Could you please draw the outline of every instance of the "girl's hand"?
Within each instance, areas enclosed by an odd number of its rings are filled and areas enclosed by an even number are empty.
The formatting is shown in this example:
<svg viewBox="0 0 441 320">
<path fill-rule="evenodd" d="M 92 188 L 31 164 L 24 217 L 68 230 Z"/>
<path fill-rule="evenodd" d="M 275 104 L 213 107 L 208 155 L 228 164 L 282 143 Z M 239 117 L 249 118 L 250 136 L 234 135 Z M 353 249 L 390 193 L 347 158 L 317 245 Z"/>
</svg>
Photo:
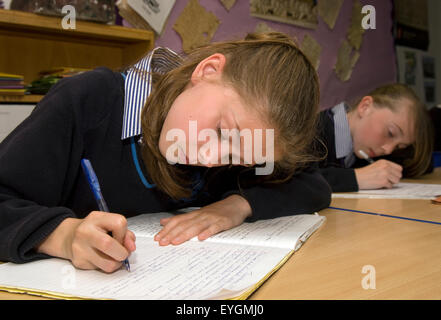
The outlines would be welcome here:
<svg viewBox="0 0 441 320">
<path fill-rule="evenodd" d="M 80 269 L 100 269 L 106 272 L 110 273 L 120 268 L 122 261 L 128 257 L 130 253 L 136 249 L 135 242 L 135 236 L 131 231 L 127 230 L 127 221 L 124 216 L 117 214 L 93 211 L 86 218 L 82 219 L 69 218 L 64 220 L 54 231 L 36 250 L 54 256 L 70 260 L 74 266 Z M 111 232 L 112 236 L 107 233 Z"/>
<path fill-rule="evenodd" d="M 393 185 L 398 183 L 402 177 L 402 172 L 403 168 L 399 165 L 393 162 L 386 160 L 382 159 L 362 168 L 355 169 L 356 177 L 358 184 L 360 190 L 365 189 L 369 189 L 392 188 Z"/>
<path fill-rule="evenodd" d="M 200 240 L 204 240 L 215 234 L 232 228 L 241 224 L 252 212 L 251 208 L 247 201 L 243 197 L 236 195 L 232 195 L 225 199 L 211 204 L 200 209 L 188 213 L 177 215 L 173 217 L 163 219 L 159 222 L 165 227 L 153 238 L 163 247 L 169 244 L 178 245 L 196 236 Z"/>
</svg>

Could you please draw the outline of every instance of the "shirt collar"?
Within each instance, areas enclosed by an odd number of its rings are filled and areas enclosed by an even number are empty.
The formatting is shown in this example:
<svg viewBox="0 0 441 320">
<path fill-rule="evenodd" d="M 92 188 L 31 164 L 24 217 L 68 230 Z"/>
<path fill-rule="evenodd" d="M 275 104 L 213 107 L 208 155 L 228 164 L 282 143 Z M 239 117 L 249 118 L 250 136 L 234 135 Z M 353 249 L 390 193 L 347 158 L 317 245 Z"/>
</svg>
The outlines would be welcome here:
<svg viewBox="0 0 441 320">
<path fill-rule="evenodd" d="M 124 104 L 124 110 L 121 140 L 140 135 L 142 133 L 141 122 L 141 112 L 147 98 L 150 95 L 152 87 L 152 72 L 163 74 L 175 68 L 179 65 L 180 57 L 173 51 L 167 48 L 157 47 L 132 66 L 127 72 L 124 84 L 125 91 Z"/>
<path fill-rule="evenodd" d="M 346 112 L 348 106 L 343 102 L 332 108 L 333 115 L 334 121 L 335 143 L 336 151 L 336 158 L 339 159 L 344 158 L 353 153 L 352 139 Z"/>
</svg>

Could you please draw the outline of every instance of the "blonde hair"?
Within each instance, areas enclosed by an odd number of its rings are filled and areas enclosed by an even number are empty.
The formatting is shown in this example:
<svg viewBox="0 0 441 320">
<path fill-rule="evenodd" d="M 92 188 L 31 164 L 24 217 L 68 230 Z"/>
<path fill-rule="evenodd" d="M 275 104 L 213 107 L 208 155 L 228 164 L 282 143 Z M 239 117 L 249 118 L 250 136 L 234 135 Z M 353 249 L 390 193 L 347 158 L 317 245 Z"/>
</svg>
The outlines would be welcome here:
<svg viewBox="0 0 441 320">
<path fill-rule="evenodd" d="M 378 108 L 388 108 L 395 112 L 400 112 L 403 107 L 403 98 L 409 102 L 408 106 L 410 114 L 413 119 L 413 127 L 415 135 L 414 143 L 411 146 L 411 155 L 406 158 L 403 163 L 404 172 L 407 177 L 417 177 L 425 173 L 430 165 L 433 149 L 433 131 L 432 124 L 424 104 L 420 100 L 413 90 L 406 85 L 398 83 L 393 83 L 379 87 L 367 94 L 373 98 L 374 106 Z M 396 154 L 398 155 L 404 153 L 398 149 L 392 155 Z M 356 107 L 357 103 L 351 107 Z"/>
<path fill-rule="evenodd" d="M 274 32 L 260 35 L 253 34 L 242 40 L 214 43 L 195 49 L 179 62 L 180 65 L 163 75 L 153 74 L 153 89 L 144 106 L 141 117 L 144 143 L 142 150 L 142 156 L 151 180 L 164 192 L 175 199 L 190 196 L 191 186 L 181 167 L 169 165 L 160 152 L 158 144 L 162 126 L 170 108 L 175 100 L 185 89 L 196 66 L 204 59 L 216 53 L 224 54 L 226 61 L 222 75 L 222 80 L 237 91 L 241 98 L 252 106 L 263 105 L 266 118 L 278 134 L 278 140 L 283 151 L 282 159 L 276 162 L 273 174 L 263 177 L 266 182 L 281 182 L 288 179 L 307 162 L 316 160 L 309 153 L 307 149 L 312 142 L 319 110 L 319 85 L 317 73 L 307 58 L 298 48 L 293 41 L 283 34 Z"/>
</svg>

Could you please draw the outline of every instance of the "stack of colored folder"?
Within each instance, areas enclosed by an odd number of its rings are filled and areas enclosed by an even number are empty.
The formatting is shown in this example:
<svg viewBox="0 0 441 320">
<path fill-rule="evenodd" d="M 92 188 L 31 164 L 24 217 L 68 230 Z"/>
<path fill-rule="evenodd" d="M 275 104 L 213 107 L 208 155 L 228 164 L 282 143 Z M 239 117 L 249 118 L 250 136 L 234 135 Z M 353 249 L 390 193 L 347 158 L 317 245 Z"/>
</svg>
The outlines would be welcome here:
<svg viewBox="0 0 441 320">
<path fill-rule="evenodd" d="M 0 95 L 24 95 L 26 90 L 25 88 L 23 76 L 19 75 L 9 74 L 0 72 Z"/>
<path fill-rule="evenodd" d="M 32 94 L 38 94 L 45 95 L 53 85 L 63 78 L 70 77 L 81 73 L 90 70 L 88 69 L 77 68 L 67 67 L 61 67 L 39 72 L 40 78 L 35 80 L 27 87 L 28 91 Z"/>
</svg>

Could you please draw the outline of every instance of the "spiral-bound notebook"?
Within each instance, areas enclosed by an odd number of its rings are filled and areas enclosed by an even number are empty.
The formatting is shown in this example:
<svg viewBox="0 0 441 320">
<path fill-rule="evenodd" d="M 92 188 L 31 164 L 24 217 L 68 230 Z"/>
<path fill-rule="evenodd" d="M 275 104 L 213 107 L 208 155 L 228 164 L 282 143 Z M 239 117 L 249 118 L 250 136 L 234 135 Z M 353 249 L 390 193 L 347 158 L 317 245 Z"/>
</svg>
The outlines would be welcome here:
<svg viewBox="0 0 441 320">
<path fill-rule="evenodd" d="M 11 263 L 0 264 L 0 290 L 23 293 L 62 299 L 166 299 L 245 299 L 288 260 L 288 259 L 309 237 L 325 221 L 325 217 L 315 214 L 290 216 L 250 223 L 245 223 L 235 228 L 218 234 L 204 241 L 192 240 L 180 245 L 160 247 L 152 238 L 161 228 L 159 222 L 161 218 L 171 215 L 168 213 L 141 215 L 128 219 L 129 227 L 136 235 L 137 250 L 129 257 L 131 272 L 121 269 L 111 274 L 107 274 L 96 270 L 79 270 L 74 268 L 69 261 L 54 258 L 19 265 Z"/>
</svg>

